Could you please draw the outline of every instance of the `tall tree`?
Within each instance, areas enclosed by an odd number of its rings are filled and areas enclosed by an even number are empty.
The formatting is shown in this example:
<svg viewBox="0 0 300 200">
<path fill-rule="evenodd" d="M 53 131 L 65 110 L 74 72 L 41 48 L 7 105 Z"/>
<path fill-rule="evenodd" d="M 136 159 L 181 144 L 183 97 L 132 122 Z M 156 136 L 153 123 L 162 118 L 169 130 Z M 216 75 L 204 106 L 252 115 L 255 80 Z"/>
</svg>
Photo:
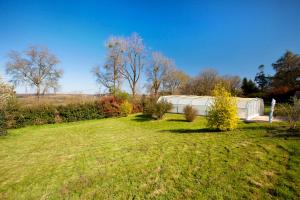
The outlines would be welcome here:
<svg viewBox="0 0 300 200">
<path fill-rule="evenodd" d="M 299 81 L 300 73 L 300 55 L 294 53 L 290 51 L 287 51 L 283 56 L 274 63 L 272 65 L 274 69 L 276 72 L 273 78 L 273 79 L 272 83 L 273 87 L 279 87 L 286 86 L 292 90 L 300 87 L 300 79 Z"/>
<path fill-rule="evenodd" d="M 260 71 L 256 74 L 255 79 L 254 79 L 258 86 L 260 90 L 261 91 L 265 91 L 265 90 L 269 84 L 269 77 L 266 76 L 264 72 L 264 65 L 260 65 L 258 68 L 259 70 Z"/>
<path fill-rule="evenodd" d="M 173 64 L 171 60 L 163 55 L 162 53 L 157 52 L 153 52 L 151 62 L 148 68 L 147 67 L 146 76 L 147 76 L 150 88 L 150 89 L 153 93 L 156 98 L 160 89 L 161 89 L 162 83 Z"/>
<path fill-rule="evenodd" d="M 124 42 L 125 46 L 124 52 L 124 56 L 125 62 L 121 69 L 120 67 L 120 72 L 122 75 L 127 81 L 130 87 L 132 93 L 133 99 L 135 98 L 137 87 L 138 82 L 140 79 L 143 68 L 145 64 L 145 46 L 142 39 L 137 33 L 133 33 L 130 37 L 126 38 Z"/>
<path fill-rule="evenodd" d="M 36 88 L 36 95 L 39 97 L 43 88 L 48 87 L 50 82 L 52 83 L 58 84 L 59 79 L 62 77 L 63 73 L 62 69 L 55 68 L 59 63 L 58 59 L 55 55 L 50 53 L 47 48 L 38 47 L 33 45 L 23 52 L 25 53 L 21 53 L 14 51 L 10 52 L 9 56 L 9 60 L 6 65 L 6 70 L 7 74 L 11 76 L 11 81 L 16 85 L 23 84 L 27 84 Z"/>
<path fill-rule="evenodd" d="M 98 83 L 109 89 L 109 91 L 113 93 L 115 95 L 116 91 L 121 88 L 120 87 L 121 79 L 120 70 L 124 64 L 124 50 L 125 52 L 124 39 L 122 38 L 115 37 L 111 37 L 107 40 L 106 45 L 107 52 L 105 64 L 103 68 L 97 67 L 93 68 L 92 71 L 96 78 Z"/>
</svg>

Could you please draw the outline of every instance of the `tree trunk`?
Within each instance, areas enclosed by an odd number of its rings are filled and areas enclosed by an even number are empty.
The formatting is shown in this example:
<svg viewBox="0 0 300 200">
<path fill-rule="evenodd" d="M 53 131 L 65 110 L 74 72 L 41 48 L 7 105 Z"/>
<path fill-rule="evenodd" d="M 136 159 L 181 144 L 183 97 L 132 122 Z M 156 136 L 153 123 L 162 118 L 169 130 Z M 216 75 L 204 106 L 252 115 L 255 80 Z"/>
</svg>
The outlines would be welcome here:
<svg viewBox="0 0 300 200">
<path fill-rule="evenodd" d="M 39 103 L 40 97 L 40 85 L 37 85 L 37 88 L 36 95 Z"/>
</svg>

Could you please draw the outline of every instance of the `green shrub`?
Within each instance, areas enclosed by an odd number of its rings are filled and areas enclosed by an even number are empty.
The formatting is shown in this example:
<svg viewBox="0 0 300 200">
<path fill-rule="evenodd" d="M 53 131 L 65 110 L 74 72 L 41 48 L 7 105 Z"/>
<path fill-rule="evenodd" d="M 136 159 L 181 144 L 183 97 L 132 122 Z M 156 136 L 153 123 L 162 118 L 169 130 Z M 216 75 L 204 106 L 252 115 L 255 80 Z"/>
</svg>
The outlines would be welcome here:
<svg viewBox="0 0 300 200">
<path fill-rule="evenodd" d="M 167 102 L 168 101 L 163 100 L 158 102 L 155 105 L 154 113 L 153 113 L 152 117 L 159 120 L 162 119 L 165 114 L 172 109 L 172 104 Z"/>
<path fill-rule="evenodd" d="M 127 92 L 117 89 L 114 94 L 115 97 L 117 101 L 121 101 L 119 102 L 126 101 L 130 101 L 130 96 Z"/>
<path fill-rule="evenodd" d="M 54 110 L 54 120 L 60 120 L 63 122 L 71 122 L 83 120 L 98 119 L 103 117 L 101 110 L 100 113 L 96 103 L 85 103 L 83 104 L 71 104 L 63 106 L 59 106 L 55 112 Z M 59 114 L 59 118 L 58 116 Z"/>
<path fill-rule="evenodd" d="M 150 99 L 150 98 L 148 99 L 144 99 L 143 102 L 143 114 L 148 116 L 152 116 L 154 114 L 156 107 L 156 101 L 154 99 Z"/>
<path fill-rule="evenodd" d="M 196 110 L 190 105 L 188 105 L 184 107 L 184 111 L 185 119 L 189 122 L 190 122 L 194 121 L 197 115 L 197 110 Z"/>
<path fill-rule="evenodd" d="M 126 99 L 120 106 L 120 110 L 121 116 L 129 116 L 127 115 L 131 114 L 133 107 L 131 103 L 129 103 Z"/>
<path fill-rule="evenodd" d="M 213 92 L 215 99 L 214 98 L 214 103 L 209 109 L 208 115 L 207 118 L 207 126 L 212 129 L 217 129 L 221 131 L 226 131 L 235 129 L 237 126 L 238 119 L 237 114 L 237 106 L 236 101 L 226 89 L 220 85 L 217 85 Z"/>
</svg>

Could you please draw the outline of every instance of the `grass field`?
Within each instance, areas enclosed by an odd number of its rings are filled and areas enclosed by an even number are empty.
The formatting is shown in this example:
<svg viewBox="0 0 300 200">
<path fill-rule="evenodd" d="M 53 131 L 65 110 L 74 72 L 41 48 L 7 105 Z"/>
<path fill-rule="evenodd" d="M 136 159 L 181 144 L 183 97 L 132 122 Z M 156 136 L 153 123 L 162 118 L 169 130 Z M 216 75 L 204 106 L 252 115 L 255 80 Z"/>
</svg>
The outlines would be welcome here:
<svg viewBox="0 0 300 200">
<path fill-rule="evenodd" d="M 0 138 L 0 199 L 242 199 L 300 199 L 300 143 L 299 136 L 286 135 L 280 124 L 274 124 L 240 123 L 238 130 L 226 133 L 209 132 L 205 128 L 205 119 L 199 116 L 194 123 L 185 122 L 182 116 L 169 114 L 163 121 L 153 121 L 140 115 L 134 115 L 124 118 L 114 118 L 71 123 L 28 127 L 9 131 L 8 135 Z"/>
</svg>

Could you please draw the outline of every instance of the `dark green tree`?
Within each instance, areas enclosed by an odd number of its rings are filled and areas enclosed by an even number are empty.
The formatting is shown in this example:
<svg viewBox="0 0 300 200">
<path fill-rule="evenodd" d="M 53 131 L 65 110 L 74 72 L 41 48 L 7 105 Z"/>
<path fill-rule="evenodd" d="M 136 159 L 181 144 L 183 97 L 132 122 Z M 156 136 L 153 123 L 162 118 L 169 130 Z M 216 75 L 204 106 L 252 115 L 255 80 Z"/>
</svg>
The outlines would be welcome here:
<svg viewBox="0 0 300 200">
<path fill-rule="evenodd" d="M 283 87 L 285 86 L 291 90 L 293 90 L 300 87 L 300 79 L 299 81 L 300 73 L 300 55 L 292 53 L 291 51 L 287 51 L 283 56 L 274 63 L 272 65 L 274 69 L 276 72 L 274 76 L 272 81 L 272 85 L 274 88 Z"/>
<path fill-rule="evenodd" d="M 246 78 L 244 78 L 242 82 L 242 87 L 241 87 L 243 91 L 243 93 L 245 96 L 255 93 L 257 93 L 259 90 L 256 85 L 255 82 L 250 79 L 249 80 Z"/>
<path fill-rule="evenodd" d="M 254 80 L 258 86 L 260 90 L 261 91 L 265 91 L 268 86 L 270 81 L 269 82 L 270 78 L 265 75 L 264 70 L 264 65 L 261 65 L 258 67 L 259 71 L 256 75 Z"/>
</svg>

